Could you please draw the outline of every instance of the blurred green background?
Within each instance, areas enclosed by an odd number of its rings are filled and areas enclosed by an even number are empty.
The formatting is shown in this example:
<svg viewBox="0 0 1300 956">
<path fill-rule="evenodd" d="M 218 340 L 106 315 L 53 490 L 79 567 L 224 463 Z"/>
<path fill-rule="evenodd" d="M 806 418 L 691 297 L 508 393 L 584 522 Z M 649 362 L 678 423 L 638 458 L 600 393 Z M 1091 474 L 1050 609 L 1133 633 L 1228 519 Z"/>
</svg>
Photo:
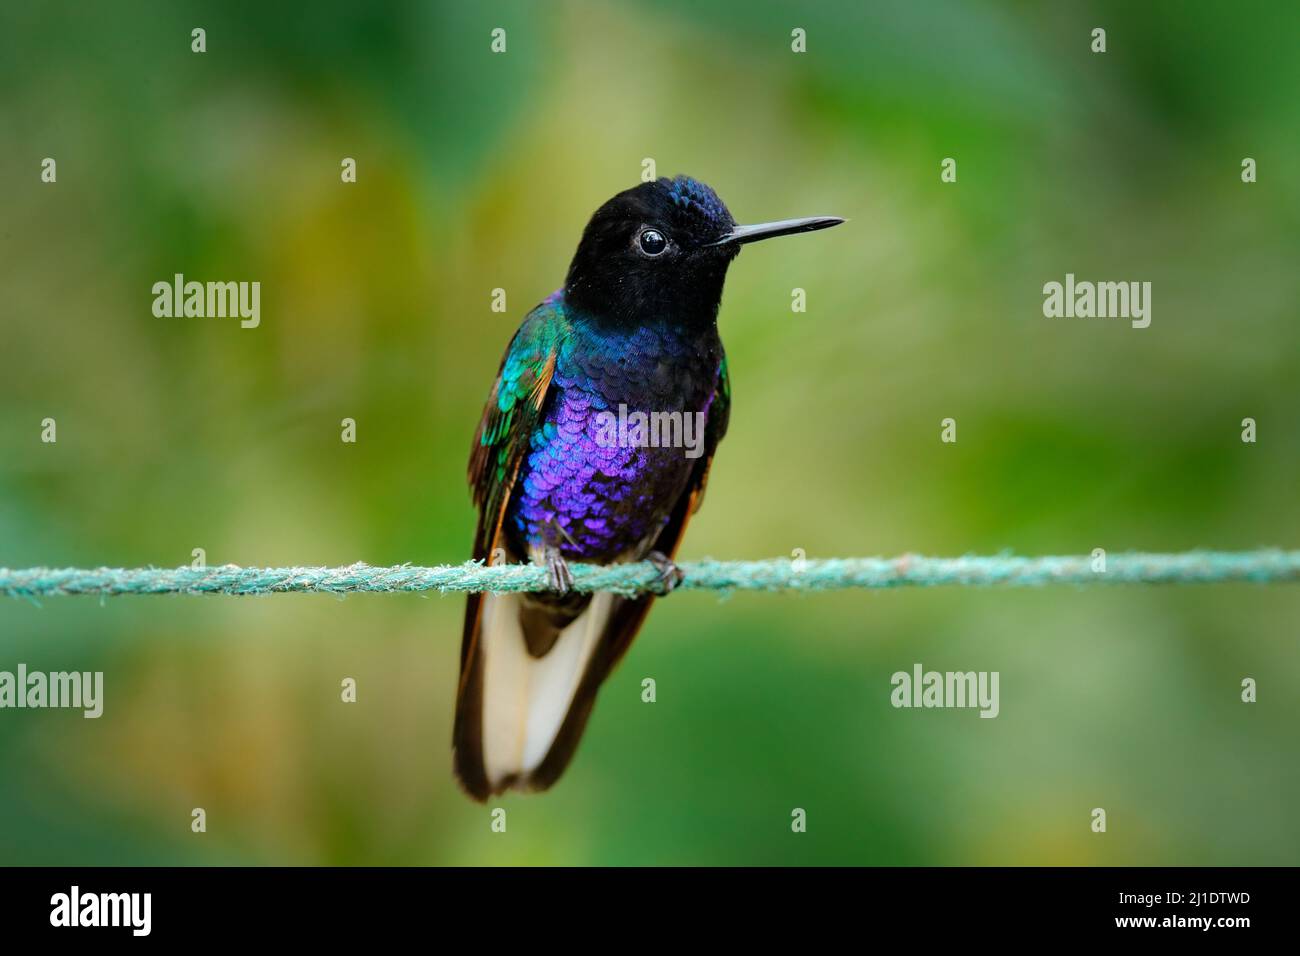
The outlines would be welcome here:
<svg viewBox="0 0 1300 956">
<path fill-rule="evenodd" d="M 0 565 L 184 565 L 201 546 L 212 564 L 456 563 L 467 556 L 474 520 L 463 479 L 470 438 L 502 351 L 523 313 L 560 284 L 582 226 L 600 202 L 639 179 L 643 158 L 710 182 L 741 221 L 829 213 L 852 219 L 836 231 L 752 247 L 732 267 L 720 319 L 734 384 L 732 423 L 680 557 L 1082 552 L 1300 546 L 1300 428 L 1298 7 L 1277 3 L 561 2 L 3 4 L 0 26 Z M 812 596 L 679 594 L 661 604 L 603 694 L 574 765 L 552 793 L 476 806 L 450 776 L 449 742 L 463 600 L 435 596 L 76 599 L 0 603 L 0 668 L 105 670 L 106 712 L 97 722 L 68 711 L 0 711 L 0 863 L 577 864 L 1300 864 L 1300 589 L 1233 585 L 1195 588 L 945 590 Z M 889 675 L 914 665 L 1001 672 L 1001 715 L 891 709 Z M 1065 276 L 1153 282 L 1153 324 L 1043 318 L 1041 286 Z M 153 317 L 151 285 L 174 275 L 262 282 L 262 323 Z M 1238 701 L 1243 676 L 1259 680 L 1258 704 Z M 507 834 L 490 833 L 488 809 L 507 808 Z M 941 158 L 958 159 L 958 183 L 940 183 Z M 1109 833 L 1091 834 L 1089 811 L 1107 809 Z M 339 702 L 342 678 L 358 680 L 359 703 Z M 1106 54 L 1089 52 L 1092 27 L 1108 29 Z M 358 183 L 340 183 L 341 158 L 357 159 Z M 58 420 L 58 444 L 39 442 L 44 417 Z M 39 182 L 45 156 L 57 158 L 58 184 Z M 1259 183 L 1240 182 L 1244 156 L 1258 160 Z M 807 314 L 791 314 L 791 288 L 807 289 Z M 357 419 L 358 443 L 340 442 L 341 418 Z M 489 52 L 492 28 L 507 29 L 507 54 Z M 190 52 L 191 28 L 206 28 L 208 53 Z M 209 832 L 190 833 L 190 808 L 202 806 Z M 1245 416 L 1260 423 L 1256 445 L 1239 440 Z M 792 28 L 807 29 L 808 53 L 790 52 Z M 959 442 L 940 443 L 940 420 L 952 416 Z M 791 833 L 793 807 L 807 809 L 808 833 Z M 640 702 L 642 678 L 657 679 L 657 703 Z M 508 290 L 508 313 L 489 310 L 495 287 Z"/>
</svg>

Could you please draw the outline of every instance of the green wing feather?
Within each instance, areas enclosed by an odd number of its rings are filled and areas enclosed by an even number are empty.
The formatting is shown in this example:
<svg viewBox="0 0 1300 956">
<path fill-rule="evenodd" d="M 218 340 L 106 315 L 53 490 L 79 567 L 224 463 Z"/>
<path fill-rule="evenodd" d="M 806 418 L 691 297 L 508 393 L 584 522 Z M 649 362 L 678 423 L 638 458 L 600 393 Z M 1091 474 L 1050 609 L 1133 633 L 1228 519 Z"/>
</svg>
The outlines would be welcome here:
<svg viewBox="0 0 1300 956">
<path fill-rule="evenodd" d="M 531 433 L 542 417 L 558 351 L 569 334 L 569 324 L 561 304 L 548 300 L 528 314 L 508 347 L 476 433 L 469 461 L 468 478 L 475 504 L 481 509 L 476 549 L 476 557 L 484 557 L 491 548 L 520 464 L 528 452 Z"/>
</svg>

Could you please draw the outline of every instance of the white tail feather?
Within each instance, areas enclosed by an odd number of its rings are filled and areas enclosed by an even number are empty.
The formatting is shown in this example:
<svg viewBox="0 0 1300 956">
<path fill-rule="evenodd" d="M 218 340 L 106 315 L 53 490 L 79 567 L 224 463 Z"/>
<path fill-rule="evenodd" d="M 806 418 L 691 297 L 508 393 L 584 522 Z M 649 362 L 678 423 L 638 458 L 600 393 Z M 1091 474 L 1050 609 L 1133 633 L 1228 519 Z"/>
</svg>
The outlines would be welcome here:
<svg viewBox="0 0 1300 956">
<path fill-rule="evenodd" d="M 609 619 L 613 597 L 610 593 L 596 593 L 587 608 L 563 630 L 548 653 L 539 659 L 529 655 L 519 620 L 520 595 L 484 594 L 479 645 L 483 667 L 482 743 L 484 772 L 494 787 L 511 776 L 523 779 L 540 765 L 552 747 L 569 710 L 592 653 Z"/>
</svg>

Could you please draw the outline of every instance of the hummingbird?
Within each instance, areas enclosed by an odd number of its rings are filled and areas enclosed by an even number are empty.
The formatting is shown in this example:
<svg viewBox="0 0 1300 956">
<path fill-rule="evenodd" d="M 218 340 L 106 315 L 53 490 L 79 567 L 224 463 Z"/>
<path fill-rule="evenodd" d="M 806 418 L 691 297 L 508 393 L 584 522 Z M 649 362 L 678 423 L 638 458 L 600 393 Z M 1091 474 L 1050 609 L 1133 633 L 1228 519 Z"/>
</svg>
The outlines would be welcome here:
<svg viewBox="0 0 1300 956">
<path fill-rule="evenodd" d="M 662 595 L 683 579 L 673 560 L 689 519 L 700 507 L 715 450 L 727 430 L 731 399 L 726 358 L 716 325 L 727 268 L 746 243 L 832 227 L 845 220 L 827 215 L 739 226 L 713 189 L 696 179 L 679 176 L 648 181 L 619 193 L 599 207 L 584 229 L 563 286 L 526 315 L 507 348 L 473 440 L 467 476 L 479 516 L 473 551 L 475 559 L 545 565 L 547 590 L 528 594 L 473 593 L 466 606 L 453 734 L 454 771 L 467 793 L 479 801 L 508 789 L 539 791 L 555 783 L 572 759 L 603 681 L 631 646 L 656 594 L 575 593 L 567 563 L 654 562 Z M 686 415 L 702 425 L 702 446 L 691 454 L 630 427 L 611 440 L 610 415 Z"/>
</svg>

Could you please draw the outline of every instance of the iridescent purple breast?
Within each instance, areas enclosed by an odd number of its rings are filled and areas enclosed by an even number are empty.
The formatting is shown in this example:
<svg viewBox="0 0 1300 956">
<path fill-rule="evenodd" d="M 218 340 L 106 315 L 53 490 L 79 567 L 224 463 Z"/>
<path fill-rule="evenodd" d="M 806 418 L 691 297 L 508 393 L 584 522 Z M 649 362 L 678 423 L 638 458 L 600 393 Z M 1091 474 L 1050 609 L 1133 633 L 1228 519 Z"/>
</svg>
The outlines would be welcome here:
<svg viewBox="0 0 1300 956">
<path fill-rule="evenodd" d="M 572 333 L 559 348 L 544 421 L 531 435 L 529 448 L 506 517 L 507 534 L 521 555 L 538 546 L 557 546 L 566 558 L 604 562 L 647 551 L 687 487 L 693 469 L 699 462 L 699 442 L 717 378 L 722 349 L 714 333 L 702 344 L 698 333 L 664 322 L 625 331 L 604 331 L 579 317 L 571 317 Z"/>
</svg>

